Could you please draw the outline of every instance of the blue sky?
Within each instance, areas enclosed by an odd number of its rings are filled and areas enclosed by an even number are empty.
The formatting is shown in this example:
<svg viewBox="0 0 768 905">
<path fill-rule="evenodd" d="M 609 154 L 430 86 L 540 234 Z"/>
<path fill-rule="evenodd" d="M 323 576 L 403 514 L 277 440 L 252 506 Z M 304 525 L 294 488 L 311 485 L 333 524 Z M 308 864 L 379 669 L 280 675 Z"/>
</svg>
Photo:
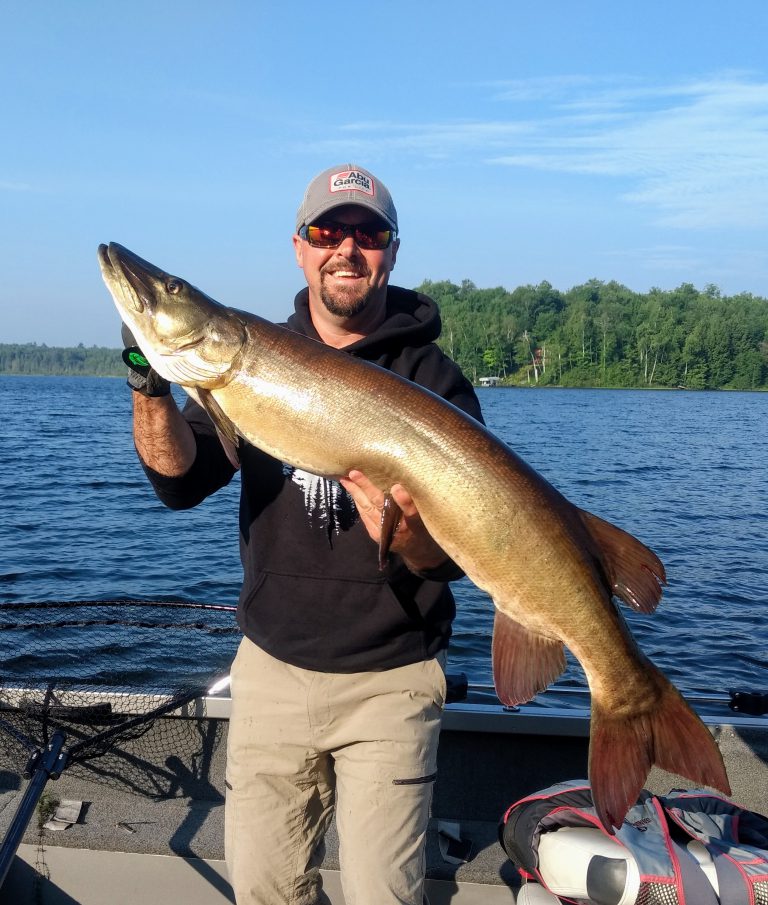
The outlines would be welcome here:
<svg viewBox="0 0 768 905">
<path fill-rule="evenodd" d="M 480 287 L 549 282 L 562 291 L 592 278 L 621 281 L 635 290 L 716 283 L 726 295 L 744 291 L 768 297 L 768 4 L 764 0 L 635 2 L 394 0 L 380 4 L 228 2 L 0 2 L 0 342 L 119 345 L 119 321 L 95 262 L 99 242 L 117 241 L 224 302 L 275 320 L 284 319 L 303 280 L 290 248 L 295 212 L 309 178 L 328 166 L 349 161 L 368 167 L 389 186 L 398 208 L 402 243 L 393 282 L 410 287 L 428 279 L 472 280 Z"/>
</svg>

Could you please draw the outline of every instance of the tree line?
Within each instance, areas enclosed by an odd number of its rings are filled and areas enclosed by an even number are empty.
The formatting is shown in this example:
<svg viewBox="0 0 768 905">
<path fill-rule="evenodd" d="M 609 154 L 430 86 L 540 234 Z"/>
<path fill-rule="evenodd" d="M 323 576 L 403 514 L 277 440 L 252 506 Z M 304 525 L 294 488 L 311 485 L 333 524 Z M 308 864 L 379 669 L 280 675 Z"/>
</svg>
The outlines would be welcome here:
<svg viewBox="0 0 768 905">
<path fill-rule="evenodd" d="M 81 344 L 76 347 L 50 347 L 44 344 L 0 344 L 0 374 L 5 375 L 83 376 L 125 376 L 126 368 L 121 359 L 122 350 L 95 346 L 86 347 Z"/>
<path fill-rule="evenodd" d="M 652 289 L 641 295 L 616 282 L 591 281 L 562 292 L 545 283 L 521 286 L 509 292 L 502 287 L 481 289 L 468 279 L 457 285 L 449 281 L 426 281 L 416 288 L 433 298 L 440 306 L 444 329 L 439 344 L 475 384 L 485 377 L 498 377 L 504 384 L 576 387 L 683 387 L 693 389 L 768 389 L 768 300 L 747 293 L 726 297 L 712 284 L 699 291 L 689 282 L 671 290 Z M 124 376 L 126 372 L 119 349 L 88 347 L 61 348 L 35 344 L 0 344 L 0 374 Z"/>
<path fill-rule="evenodd" d="M 439 344 L 476 384 L 483 377 L 499 377 L 504 384 L 576 387 L 682 387 L 692 389 L 760 389 L 768 387 L 768 300 L 747 293 L 726 297 L 712 284 L 700 291 L 688 282 L 672 290 L 653 289 L 641 295 L 618 283 L 593 280 L 562 293 L 547 282 L 515 288 L 480 289 L 467 279 L 460 284 L 426 281 L 416 288 L 433 298 L 441 308 L 443 331 Z"/>
</svg>

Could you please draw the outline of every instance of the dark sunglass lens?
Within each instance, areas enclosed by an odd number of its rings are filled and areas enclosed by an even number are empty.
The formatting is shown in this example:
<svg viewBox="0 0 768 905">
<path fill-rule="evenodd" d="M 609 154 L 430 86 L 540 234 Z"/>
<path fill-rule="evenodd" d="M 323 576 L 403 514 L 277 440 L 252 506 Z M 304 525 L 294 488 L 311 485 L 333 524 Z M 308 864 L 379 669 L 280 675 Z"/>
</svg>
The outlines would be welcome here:
<svg viewBox="0 0 768 905">
<path fill-rule="evenodd" d="M 388 247 L 391 237 L 391 230 L 382 228 L 375 224 L 362 224 L 355 229 L 355 237 L 356 241 L 361 248 L 370 250 L 375 249 L 380 250 Z"/>
<path fill-rule="evenodd" d="M 336 247 L 343 241 L 344 235 L 344 230 L 340 226 L 332 224 L 319 224 L 307 226 L 307 238 L 310 244 L 317 247 Z"/>
</svg>

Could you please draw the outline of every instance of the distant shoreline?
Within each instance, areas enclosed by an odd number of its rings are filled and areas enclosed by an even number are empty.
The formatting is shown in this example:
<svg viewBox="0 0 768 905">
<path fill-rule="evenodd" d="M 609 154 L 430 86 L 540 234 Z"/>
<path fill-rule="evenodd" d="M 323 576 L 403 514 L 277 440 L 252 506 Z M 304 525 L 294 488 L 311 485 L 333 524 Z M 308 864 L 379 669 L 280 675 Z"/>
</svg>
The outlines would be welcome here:
<svg viewBox="0 0 768 905">
<path fill-rule="evenodd" d="M 768 388 L 762 387 L 751 389 L 744 389 L 724 387 L 718 388 L 702 388 L 651 386 L 581 386 L 575 387 L 550 384 L 546 385 L 508 384 L 485 387 L 474 384 L 475 389 L 491 392 L 502 390 L 513 390 L 526 391 L 530 390 L 563 391 L 592 391 L 596 390 L 615 391 L 673 392 L 714 393 L 724 392 L 743 393 L 768 393 Z M 65 373 L 24 373 L 0 371 L 0 377 L 21 378 L 44 378 L 67 379 L 90 378 L 120 380 L 125 380 L 126 374 Z"/>
<path fill-rule="evenodd" d="M 80 373 L 25 373 L 5 371 L 0 370 L 0 377 L 25 378 L 80 378 L 85 377 L 94 378 L 117 379 L 125 379 L 126 374 L 101 374 L 84 372 Z"/>
</svg>

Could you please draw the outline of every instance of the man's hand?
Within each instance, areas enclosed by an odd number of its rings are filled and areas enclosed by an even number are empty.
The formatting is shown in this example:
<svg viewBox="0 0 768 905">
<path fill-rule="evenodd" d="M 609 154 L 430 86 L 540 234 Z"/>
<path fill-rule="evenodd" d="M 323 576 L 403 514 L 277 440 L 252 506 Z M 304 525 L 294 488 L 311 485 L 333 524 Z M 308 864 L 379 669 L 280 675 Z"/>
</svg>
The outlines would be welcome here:
<svg viewBox="0 0 768 905">
<path fill-rule="evenodd" d="M 129 370 L 127 382 L 131 389 L 147 397 L 162 397 L 170 394 L 170 383 L 153 369 L 140 350 L 132 333 L 127 325 L 123 323 L 121 333 L 124 346 L 122 357 Z"/>
<path fill-rule="evenodd" d="M 442 567 L 449 558 L 429 534 L 408 491 L 401 484 L 394 484 L 388 493 L 400 509 L 402 514 L 393 536 L 389 549 L 402 557 L 410 570 L 415 572 L 426 571 Z M 381 540 L 382 515 L 387 493 L 373 484 L 361 471 L 354 470 L 339 481 L 353 499 L 362 521 L 372 539 L 378 544 Z"/>
</svg>

